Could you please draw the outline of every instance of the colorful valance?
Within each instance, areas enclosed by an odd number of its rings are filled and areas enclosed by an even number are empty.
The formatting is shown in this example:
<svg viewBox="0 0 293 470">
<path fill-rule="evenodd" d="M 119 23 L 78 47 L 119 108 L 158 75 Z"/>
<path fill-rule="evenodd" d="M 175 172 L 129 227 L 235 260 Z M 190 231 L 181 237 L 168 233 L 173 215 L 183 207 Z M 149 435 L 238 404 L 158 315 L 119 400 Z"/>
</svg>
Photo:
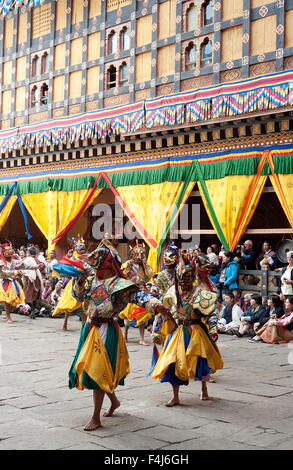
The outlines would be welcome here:
<svg viewBox="0 0 293 470">
<path fill-rule="evenodd" d="M 9 150 L 19 150 L 23 148 L 33 148 L 37 146 L 44 146 L 71 143 L 80 139 L 99 138 L 126 133 L 132 133 L 145 128 L 153 128 L 161 126 L 190 124 L 194 122 L 238 115 L 258 111 L 262 111 L 292 105 L 293 71 L 286 71 L 265 76 L 251 78 L 237 82 L 226 83 L 190 91 L 116 107 L 56 119 L 0 131 L 0 152 L 4 153 Z"/>
<path fill-rule="evenodd" d="M 26 148 L 32 148 L 36 146 L 44 146 L 72 143 L 79 140 L 98 138 L 114 135 L 118 135 L 127 132 L 134 132 L 143 127 L 144 121 L 144 102 L 133 103 L 133 104 L 100 110 L 72 116 L 65 117 L 34 124 L 29 124 L 21 127 L 0 131 L 0 151 L 4 152 L 8 150 Z"/>
<path fill-rule="evenodd" d="M 165 181 L 182 182 L 193 182 L 223 178 L 230 175 L 255 175 L 263 152 L 269 150 L 275 165 L 275 172 L 283 174 L 293 174 L 293 147 L 291 143 L 287 145 L 277 145 L 258 147 L 248 149 L 228 150 L 223 152 L 195 155 L 189 155 L 134 162 L 123 163 L 112 165 L 98 166 L 98 159 L 95 167 L 86 167 L 87 160 L 83 160 L 83 168 L 74 168 L 75 162 L 67 162 L 68 169 L 63 170 L 59 168 L 24 174 L 24 168 L 16 168 L 10 176 L 0 175 L 0 195 L 6 195 L 14 181 L 18 181 L 18 192 L 21 194 L 45 192 L 49 190 L 64 191 L 73 191 L 92 187 L 96 179 L 102 174 L 108 175 L 112 186 L 116 187 L 160 183 Z M 97 188 L 110 188 L 104 178 L 100 178 Z M 269 165 L 265 165 L 262 171 L 263 175 L 272 173 Z"/>
<path fill-rule="evenodd" d="M 19 9 L 24 6 L 30 5 L 28 6 L 31 7 L 37 7 L 41 5 L 46 0 L 1 0 L 0 3 L 0 12 L 4 15 L 8 14 L 12 9 L 18 10 Z"/>
<path fill-rule="evenodd" d="M 217 85 L 211 87 L 149 100 L 145 101 L 146 115 L 146 127 L 150 128 L 159 126 L 181 124 L 213 119 L 237 115 L 257 111 L 261 111 L 290 105 L 290 93 L 293 77 L 293 71 L 289 71 L 260 77 L 247 79 L 240 82 L 234 82 Z"/>
</svg>

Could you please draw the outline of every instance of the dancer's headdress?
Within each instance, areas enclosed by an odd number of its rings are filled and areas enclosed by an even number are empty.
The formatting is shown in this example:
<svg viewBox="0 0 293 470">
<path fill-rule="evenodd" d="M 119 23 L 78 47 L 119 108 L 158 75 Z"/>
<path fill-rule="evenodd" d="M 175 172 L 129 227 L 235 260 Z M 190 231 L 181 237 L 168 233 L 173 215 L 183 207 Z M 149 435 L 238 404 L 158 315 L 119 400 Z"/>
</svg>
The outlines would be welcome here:
<svg viewBox="0 0 293 470">
<path fill-rule="evenodd" d="M 134 261 L 135 262 L 139 261 L 146 262 L 146 248 L 144 243 L 140 244 L 136 238 L 135 243 L 135 244 L 132 248 L 130 245 L 130 259 Z"/>
<path fill-rule="evenodd" d="M 81 250 L 85 248 L 85 241 L 78 233 L 78 235 L 77 237 L 73 237 L 69 239 L 69 241 L 71 248 L 75 251 L 79 253 Z"/>
<path fill-rule="evenodd" d="M 163 257 L 163 262 L 165 266 L 173 266 L 177 265 L 179 258 L 179 250 L 177 246 L 172 242 L 167 246 L 167 247 L 164 252 Z"/>
<path fill-rule="evenodd" d="M 4 244 L 3 242 L 1 245 L 1 253 L 4 258 L 8 257 L 12 257 L 15 253 L 14 249 L 11 242 L 8 240 L 6 240 Z"/>
<path fill-rule="evenodd" d="M 190 253 L 185 250 L 181 250 L 180 253 L 180 259 L 178 265 L 176 269 L 176 278 L 179 284 L 192 284 L 194 281 L 196 277 L 196 262 L 195 258 L 192 253 Z"/>
<path fill-rule="evenodd" d="M 84 260 L 94 268 L 95 270 L 111 268 L 115 271 L 115 273 L 121 277 L 125 277 L 124 276 L 120 268 L 121 264 L 120 258 L 116 249 L 112 244 L 108 234 L 105 234 L 105 238 L 101 241 L 96 249 L 92 252 L 88 254 L 80 256 L 80 260 Z"/>
</svg>

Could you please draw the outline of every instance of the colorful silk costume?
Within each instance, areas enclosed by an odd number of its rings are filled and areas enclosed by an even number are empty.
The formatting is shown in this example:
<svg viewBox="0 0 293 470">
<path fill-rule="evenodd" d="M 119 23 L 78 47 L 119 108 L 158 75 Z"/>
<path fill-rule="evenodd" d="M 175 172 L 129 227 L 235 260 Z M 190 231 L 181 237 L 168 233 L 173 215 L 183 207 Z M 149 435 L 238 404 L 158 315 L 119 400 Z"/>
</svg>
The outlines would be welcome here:
<svg viewBox="0 0 293 470">
<path fill-rule="evenodd" d="M 195 257 L 185 252 L 179 264 L 176 269 L 175 283 L 161 299 L 166 306 L 170 307 L 172 318 L 166 322 L 169 332 L 160 355 L 153 369 L 152 377 L 163 382 L 169 382 L 174 386 L 188 384 L 189 379 L 202 380 L 208 380 L 209 373 L 223 368 L 223 362 L 220 354 L 212 338 L 216 336 L 217 319 L 215 313 L 217 294 L 200 288 L 194 285 L 196 270 Z"/>
<path fill-rule="evenodd" d="M 74 247 L 74 252 L 72 258 L 68 259 L 65 257 L 60 260 L 58 264 L 54 265 L 53 268 L 60 276 L 71 277 L 79 276 L 85 268 L 85 263 L 78 263 L 81 251 L 85 250 L 85 243 L 83 239 L 79 235 L 77 238 L 73 238 L 69 241 L 73 249 Z M 77 301 L 72 294 L 72 290 L 73 280 L 71 279 L 66 285 L 63 291 L 59 301 L 52 315 L 53 316 L 60 314 L 72 314 L 81 315 L 83 312 L 82 303 Z M 72 261 L 77 261 L 77 263 L 73 263 Z"/>
<path fill-rule="evenodd" d="M 145 289 L 146 283 L 150 281 L 154 273 L 152 267 L 145 262 L 145 249 L 144 245 L 140 245 L 137 243 L 135 247 L 131 251 L 130 255 L 131 259 L 125 262 L 121 267 L 121 269 L 126 278 L 130 280 L 137 286 L 142 289 Z M 137 305 L 129 304 L 119 315 L 119 317 L 125 319 L 126 323 L 130 324 L 134 326 L 139 326 L 147 323 L 151 316 L 145 309 L 141 308 Z M 139 263 L 138 260 L 142 260 L 142 263 Z"/>
<path fill-rule="evenodd" d="M 8 261 L 3 259 L 0 263 L 0 302 L 6 303 L 14 307 L 21 304 L 25 304 L 25 296 L 23 290 L 21 286 L 17 280 L 17 275 L 15 274 L 15 270 L 18 269 L 19 262 L 15 260 Z"/>
<path fill-rule="evenodd" d="M 155 306 L 161 303 L 155 298 L 140 289 L 131 281 L 115 276 L 109 279 L 101 280 L 96 278 L 88 279 L 84 286 L 80 286 L 75 279 L 73 283 L 73 296 L 80 302 L 87 301 L 86 312 L 89 317 L 94 317 L 96 325 L 89 319 L 83 326 L 77 351 L 69 373 L 69 387 L 81 389 L 101 389 L 111 394 L 118 385 L 124 383 L 124 378 L 129 374 L 129 362 L 128 353 L 120 327 L 113 317 L 126 307 L 129 302 L 144 308 L 153 315 L 155 315 Z"/>
<path fill-rule="evenodd" d="M 175 287 L 171 287 L 167 294 L 163 296 L 163 303 L 171 308 L 172 316 L 174 320 L 173 331 L 169 334 L 167 338 L 152 375 L 154 379 L 158 379 L 162 382 L 169 382 L 173 385 L 178 385 L 187 384 L 190 378 L 197 380 L 204 380 L 210 373 L 223 368 L 223 364 L 220 353 L 210 337 L 216 329 L 216 318 L 213 314 L 215 307 L 217 295 L 213 293 L 205 291 L 194 286 L 186 297 L 182 297 L 183 304 L 178 309 Z"/>
<path fill-rule="evenodd" d="M 14 254 L 14 248 L 9 244 L 5 244 L 0 247 L 0 302 L 2 302 L 10 305 L 13 307 L 25 303 L 25 296 L 22 288 L 17 279 L 20 275 L 20 270 L 18 273 L 16 272 L 22 264 L 22 261 L 13 258 Z"/>
</svg>

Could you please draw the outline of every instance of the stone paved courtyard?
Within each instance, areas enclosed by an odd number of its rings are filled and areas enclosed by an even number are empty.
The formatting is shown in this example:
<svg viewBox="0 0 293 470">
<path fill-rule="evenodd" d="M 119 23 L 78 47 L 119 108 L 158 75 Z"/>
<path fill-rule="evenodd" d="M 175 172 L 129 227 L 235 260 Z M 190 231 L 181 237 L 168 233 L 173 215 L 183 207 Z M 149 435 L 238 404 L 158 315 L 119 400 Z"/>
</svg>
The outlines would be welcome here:
<svg viewBox="0 0 293 470">
<path fill-rule="evenodd" d="M 209 384 L 210 402 L 199 401 L 200 384 L 194 383 L 182 388 L 181 395 L 182 406 L 169 409 L 162 404 L 171 396 L 169 384 L 160 384 L 146 377 L 150 362 L 152 347 L 138 346 L 138 331 L 131 328 L 129 347 L 131 362 L 131 372 L 126 381 L 126 385 L 117 389 L 122 405 L 115 416 L 103 419 L 103 427 L 91 433 L 83 432 L 83 426 L 90 417 L 92 409 L 92 394 L 88 391 L 68 390 L 67 385 L 67 373 L 76 349 L 81 324 L 77 318 L 69 318 L 69 332 L 61 331 L 63 319 L 40 319 L 32 320 L 14 314 L 15 323 L 7 325 L 0 316 L 0 332 L 2 355 L 0 370 L 0 449 L 54 449 L 133 450 L 144 449 L 148 450 L 233 449 L 293 449 L 293 342 L 291 350 L 287 345 L 250 344 L 243 338 L 220 336 L 219 346 L 225 362 L 225 369 L 216 374 L 217 383 Z M 106 398 L 105 407 L 109 404 Z"/>
</svg>

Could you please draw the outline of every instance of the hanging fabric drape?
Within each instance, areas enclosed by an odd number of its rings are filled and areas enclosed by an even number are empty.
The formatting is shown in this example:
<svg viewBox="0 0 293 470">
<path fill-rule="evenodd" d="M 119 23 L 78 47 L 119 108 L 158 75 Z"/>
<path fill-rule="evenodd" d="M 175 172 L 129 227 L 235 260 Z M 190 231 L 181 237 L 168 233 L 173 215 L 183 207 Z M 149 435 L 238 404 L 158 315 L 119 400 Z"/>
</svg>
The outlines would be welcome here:
<svg viewBox="0 0 293 470">
<path fill-rule="evenodd" d="M 29 231 L 29 224 L 28 215 L 25 207 L 20 195 L 18 194 L 17 193 L 17 198 L 20 209 L 21 210 L 24 221 L 25 227 L 25 233 L 28 240 L 29 240 L 33 237 L 32 236 Z"/>
<path fill-rule="evenodd" d="M 262 174 L 264 169 L 265 163 L 267 165 L 268 151 L 264 151 L 262 155 L 259 162 L 256 173 L 249 189 L 249 191 L 245 199 L 245 201 L 240 218 L 238 222 L 238 226 L 230 247 L 231 250 L 234 250 L 237 244 L 245 232 L 250 221 L 254 213 L 257 206 L 265 185 L 267 179 L 267 175 Z"/>
<path fill-rule="evenodd" d="M 270 179 L 274 189 L 281 204 L 292 228 L 293 228 L 293 174 L 277 174 L 275 173 L 273 160 L 270 151 L 268 157 L 268 161 L 270 166 L 271 172 Z"/>
<path fill-rule="evenodd" d="M 185 183 L 179 182 L 163 182 L 158 184 L 146 185 L 138 185 L 113 188 L 108 177 L 104 175 L 105 179 L 128 217 L 141 236 L 150 247 L 149 257 L 148 262 L 157 273 L 158 267 L 158 258 L 161 246 L 161 242 L 166 234 L 166 227 L 171 225 L 171 218 L 173 221 L 178 214 L 179 207 L 182 203 L 183 198 L 187 198 L 189 194 L 185 191 L 183 195 L 181 190 Z M 187 185 L 188 190 L 192 190 L 194 183 Z M 179 194 L 182 200 L 177 199 Z"/>
<path fill-rule="evenodd" d="M 232 175 L 216 180 L 209 180 L 199 183 L 199 187 L 204 204 L 211 221 L 224 247 L 233 250 L 243 235 L 253 215 L 263 190 L 264 185 L 267 177 L 261 175 L 266 158 L 265 153 L 261 158 L 256 175 Z M 207 186 L 204 192 L 203 185 Z M 223 242 L 226 241 L 226 246 Z"/>
<path fill-rule="evenodd" d="M 91 188 L 89 189 L 73 191 L 58 191 L 58 214 L 59 222 L 58 233 L 54 240 L 60 239 L 59 235 L 60 233 L 65 234 L 65 229 L 71 222 L 74 218 L 75 221 L 77 214 L 81 215 L 92 204 L 94 200 L 101 192 L 103 188 L 98 188 L 93 193 Z M 83 211 L 80 212 L 81 207 L 83 207 Z"/>
<path fill-rule="evenodd" d="M 61 192 L 59 192 L 61 197 L 60 200 L 59 219 L 59 227 L 63 226 L 64 227 L 58 230 L 58 234 L 53 238 L 53 243 L 55 243 L 68 233 L 68 231 L 72 228 L 79 218 L 91 204 L 95 198 L 99 195 L 103 188 L 97 188 L 100 179 L 102 175 L 101 173 L 96 179 L 92 187 L 86 190 L 84 190 L 85 192 L 78 191 L 68 192 L 68 195 L 71 206 L 72 214 L 69 210 L 68 205 L 65 198 L 62 197 Z M 71 195 L 69 193 L 77 193 Z"/>
<path fill-rule="evenodd" d="M 17 196 L 11 195 L 13 196 L 10 196 L 2 210 L 0 214 L 0 231 L 2 230 L 9 217 L 12 210 L 17 199 Z M 2 203 L 5 197 L 6 196 L 0 196 L 0 204 Z"/>
<path fill-rule="evenodd" d="M 36 224 L 47 239 L 48 241 L 48 251 L 50 252 L 56 246 L 51 242 L 56 235 L 57 229 L 57 203 L 58 191 L 48 191 L 41 193 L 36 193 L 24 194 L 21 196 L 23 202 L 27 209 L 30 213 L 34 220 Z"/>
</svg>

